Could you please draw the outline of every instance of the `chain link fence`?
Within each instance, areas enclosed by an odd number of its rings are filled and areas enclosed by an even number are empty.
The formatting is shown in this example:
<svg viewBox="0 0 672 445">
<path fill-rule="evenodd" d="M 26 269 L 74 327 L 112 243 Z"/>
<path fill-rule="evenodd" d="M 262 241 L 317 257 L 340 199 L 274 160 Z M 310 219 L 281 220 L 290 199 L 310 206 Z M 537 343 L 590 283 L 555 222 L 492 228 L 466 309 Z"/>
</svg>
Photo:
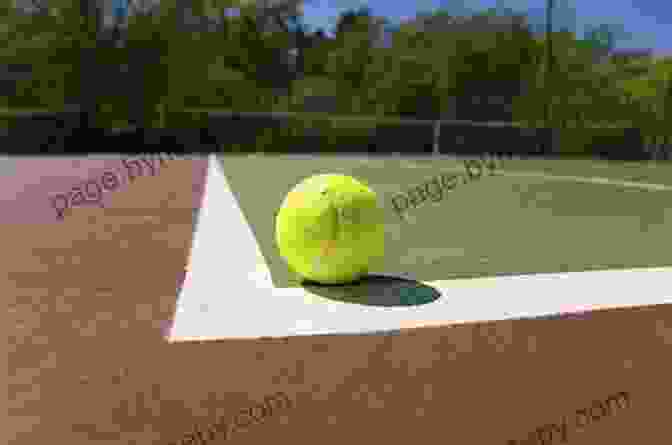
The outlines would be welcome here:
<svg viewBox="0 0 672 445">
<path fill-rule="evenodd" d="M 75 153 L 81 151 L 110 153 L 130 150 L 135 152 L 166 151 L 177 153 L 229 152 L 260 153 L 315 153 L 428 155 L 464 155 L 475 156 L 486 153 L 502 154 L 525 157 L 583 157 L 622 160 L 670 160 L 672 156 L 672 135 L 648 135 L 640 128 L 572 128 L 556 129 L 521 125 L 508 122 L 474 122 L 470 121 L 401 119 L 396 117 L 338 116 L 326 113 L 246 112 L 201 110 L 166 111 L 162 127 L 142 129 L 138 127 L 83 129 L 81 125 L 83 113 L 76 109 L 56 112 L 34 111 L 6 111 L 0 114 L 0 135 L 5 153 L 18 154 L 59 153 Z"/>
</svg>

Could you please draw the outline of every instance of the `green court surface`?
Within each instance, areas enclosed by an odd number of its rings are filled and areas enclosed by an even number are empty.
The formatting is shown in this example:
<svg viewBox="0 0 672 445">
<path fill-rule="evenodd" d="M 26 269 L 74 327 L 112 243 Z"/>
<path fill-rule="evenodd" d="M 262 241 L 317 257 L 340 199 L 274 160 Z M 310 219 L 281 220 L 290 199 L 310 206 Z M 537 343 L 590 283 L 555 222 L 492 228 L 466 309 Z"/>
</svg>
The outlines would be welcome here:
<svg viewBox="0 0 672 445">
<path fill-rule="evenodd" d="M 463 175 L 463 161 L 446 157 L 418 159 L 400 157 L 290 156 L 240 156 L 226 155 L 221 158 L 228 181 L 254 234 L 269 267 L 275 287 L 296 287 L 300 282 L 278 255 L 274 240 L 274 215 L 287 191 L 306 176 L 323 173 L 338 173 L 351 175 L 366 181 L 377 191 L 387 215 L 385 260 L 374 272 L 406 276 L 423 281 L 490 276 L 651 267 L 668 267 L 672 265 L 672 164 L 602 162 L 581 160 L 503 160 L 496 175 L 459 184 L 438 202 L 427 201 L 415 209 L 410 208 L 404 221 L 392 207 L 392 196 L 442 173 Z"/>
</svg>

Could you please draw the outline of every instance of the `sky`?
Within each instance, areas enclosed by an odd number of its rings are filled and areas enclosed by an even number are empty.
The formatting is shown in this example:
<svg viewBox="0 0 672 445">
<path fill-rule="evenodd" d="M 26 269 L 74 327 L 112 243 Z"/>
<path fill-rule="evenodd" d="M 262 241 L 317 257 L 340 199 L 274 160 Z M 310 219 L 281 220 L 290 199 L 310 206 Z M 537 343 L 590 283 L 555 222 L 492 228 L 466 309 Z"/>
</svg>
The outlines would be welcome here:
<svg viewBox="0 0 672 445">
<path fill-rule="evenodd" d="M 629 35 L 616 43 L 617 48 L 653 49 L 654 53 L 672 55 L 672 0 L 556 0 L 557 10 L 555 23 L 566 25 L 582 34 L 587 24 L 607 24 L 622 25 Z M 430 11 L 439 7 L 458 14 L 463 11 L 488 9 L 501 6 L 519 11 L 529 11 L 530 15 L 535 23 L 544 23 L 546 0 L 371 0 L 367 2 L 360 0 L 305 0 L 304 10 L 305 20 L 310 25 L 331 30 L 340 11 L 365 5 L 371 8 L 374 15 L 386 17 L 393 23 L 406 18 L 412 18 L 418 11 Z"/>
</svg>

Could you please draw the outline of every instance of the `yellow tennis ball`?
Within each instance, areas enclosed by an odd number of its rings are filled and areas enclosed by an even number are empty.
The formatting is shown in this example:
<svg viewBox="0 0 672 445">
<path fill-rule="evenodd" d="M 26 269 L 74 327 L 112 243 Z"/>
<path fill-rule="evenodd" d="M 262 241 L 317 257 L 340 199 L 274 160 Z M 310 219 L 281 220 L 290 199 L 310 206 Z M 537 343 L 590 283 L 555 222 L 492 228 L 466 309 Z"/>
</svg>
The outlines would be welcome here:
<svg viewBox="0 0 672 445">
<path fill-rule="evenodd" d="M 375 261 L 381 260 L 384 254 L 384 212 L 378 202 L 376 193 L 363 183 L 349 176 L 333 174 L 310 176 L 290 190 L 282 203 L 276 218 L 276 241 L 280 254 L 294 271 L 305 279 L 324 284 L 341 284 L 356 281 L 368 272 Z"/>
</svg>

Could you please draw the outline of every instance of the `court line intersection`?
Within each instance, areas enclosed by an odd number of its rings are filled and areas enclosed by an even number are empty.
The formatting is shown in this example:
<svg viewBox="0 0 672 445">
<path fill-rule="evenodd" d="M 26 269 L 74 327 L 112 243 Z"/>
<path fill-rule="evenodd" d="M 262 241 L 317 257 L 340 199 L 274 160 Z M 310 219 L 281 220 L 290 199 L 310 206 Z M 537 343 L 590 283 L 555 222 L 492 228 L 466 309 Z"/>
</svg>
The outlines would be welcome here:
<svg viewBox="0 0 672 445">
<path fill-rule="evenodd" d="M 444 325 L 483 321 L 547 316 L 551 314 L 622 307 L 646 306 L 672 303 L 672 267 L 545 274 L 467 279 L 443 280 L 424 283 L 446 296 L 426 305 L 409 307 L 387 307 L 363 306 L 329 300 L 315 295 L 300 287 L 280 288 L 273 285 L 269 270 L 252 230 L 231 190 L 219 160 L 212 154 L 208 168 L 206 188 L 189 258 L 187 273 L 178 300 L 178 308 L 170 341 L 180 341 L 217 338 L 242 339 L 304 335 L 364 334 L 374 331 L 384 332 L 421 326 Z M 205 314 L 200 308 L 205 304 L 210 308 Z M 596 288 L 600 292 L 587 292 Z"/>
</svg>

